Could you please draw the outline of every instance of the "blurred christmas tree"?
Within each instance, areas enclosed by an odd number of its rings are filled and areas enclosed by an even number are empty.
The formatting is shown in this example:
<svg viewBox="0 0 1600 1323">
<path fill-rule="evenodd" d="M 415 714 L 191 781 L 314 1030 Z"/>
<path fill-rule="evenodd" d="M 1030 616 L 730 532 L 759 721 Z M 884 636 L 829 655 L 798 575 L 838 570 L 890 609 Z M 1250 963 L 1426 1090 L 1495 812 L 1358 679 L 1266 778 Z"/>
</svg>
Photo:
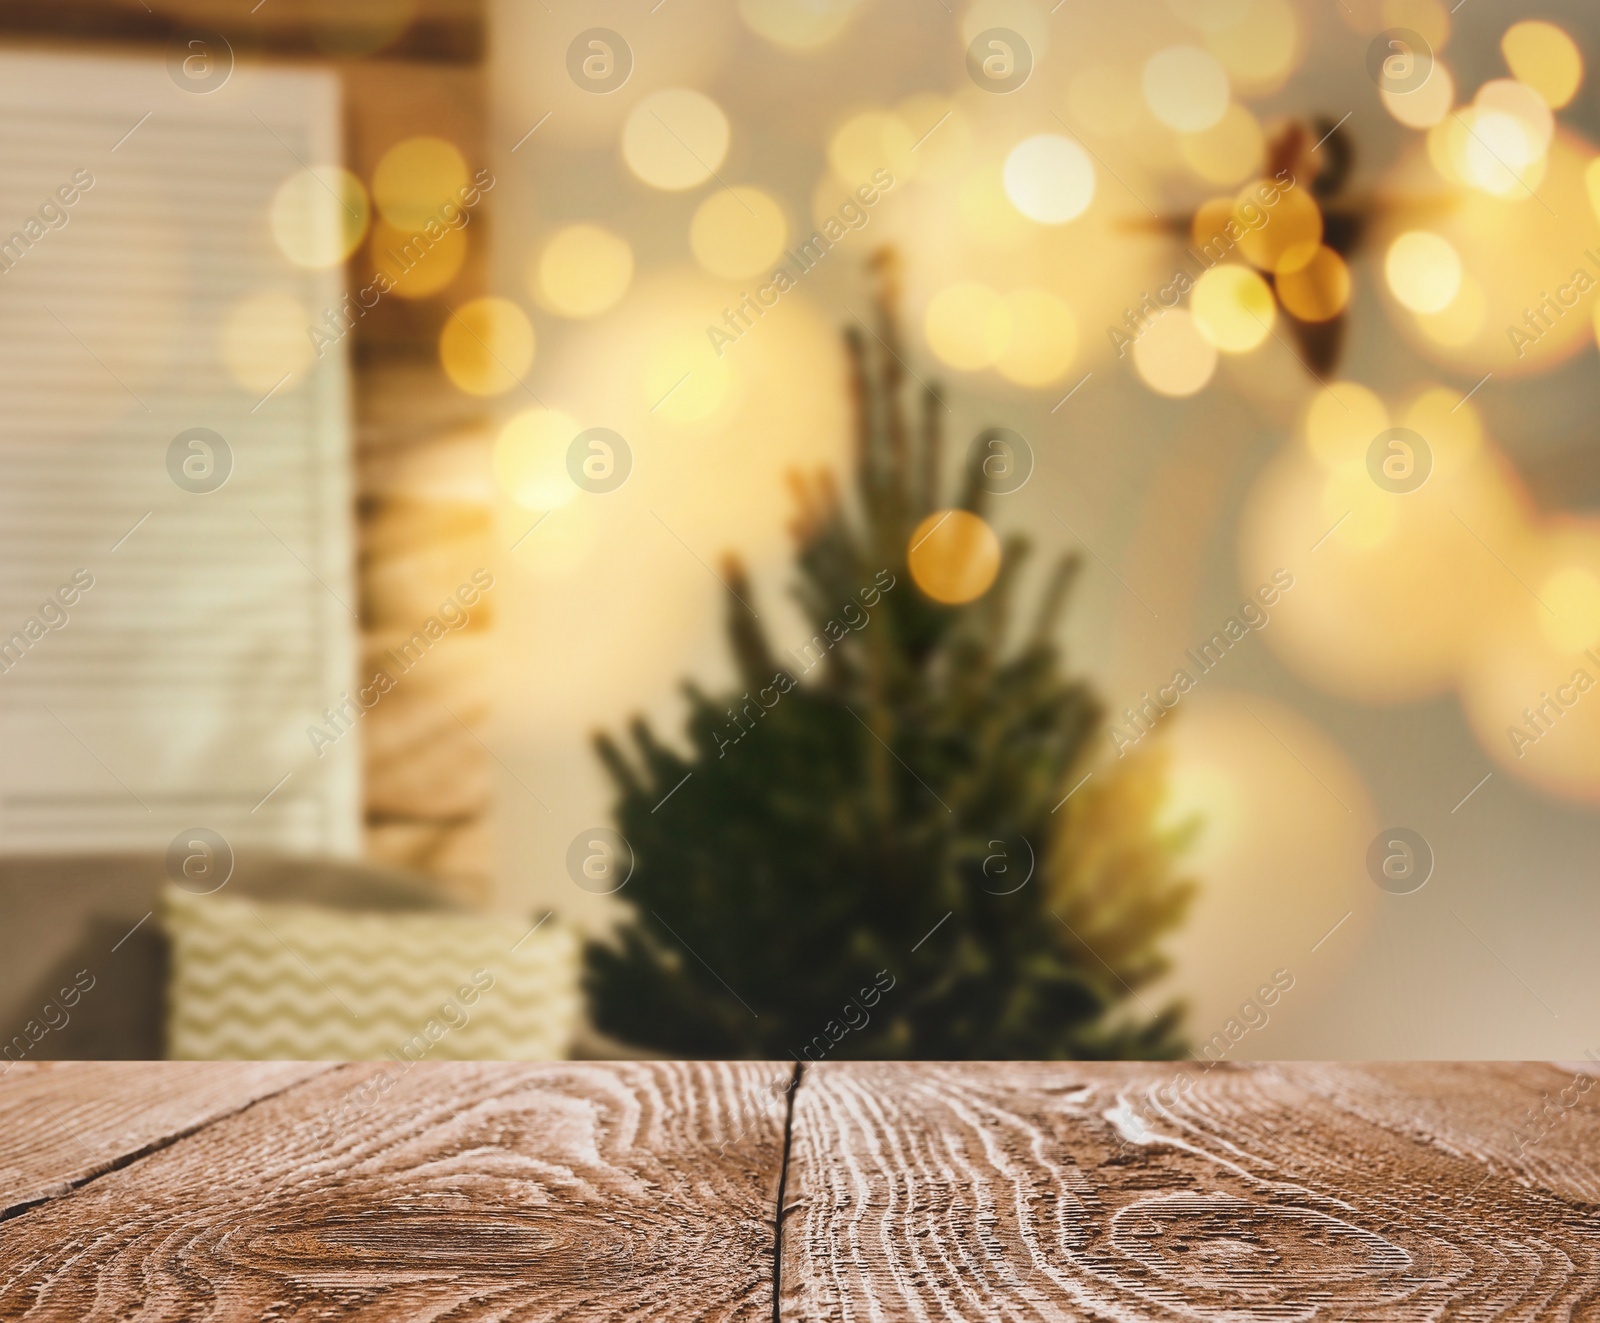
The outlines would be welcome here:
<svg viewBox="0 0 1600 1323">
<path fill-rule="evenodd" d="M 1031 629 L 1008 649 L 1016 577 L 1029 547 L 1020 536 L 1007 540 L 992 587 L 965 606 L 932 601 L 908 574 L 908 549 L 941 514 L 941 401 L 926 391 L 915 437 L 905 412 L 892 257 L 879 255 L 878 353 L 854 330 L 846 334 L 857 417 L 854 502 L 841 502 L 829 474 L 797 479 L 798 596 L 811 636 L 780 661 L 752 613 L 752 589 L 737 562 L 727 564 L 729 633 L 745 692 L 715 700 L 688 684 L 687 756 L 659 742 L 642 720 L 633 723 L 634 759 L 603 735 L 596 744 L 619 789 L 618 826 L 633 853 L 625 894 L 634 911 L 613 942 L 589 945 L 586 983 L 597 1028 L 639 1046 L 684 1056 L 987 1058 L 1161 1057 L 1181 1054 L 1177 1006 L 1138 1016 L 1129 1003 L 1167 967 L 1157 943 L 1182 917 L 1192 888 L 1172 873 L 1177 841 L 1154 828 L 1163 785 L 1158 755 L 1134 754 L 1101 768 L 1062 804 L 1087 771 L 1101 711 L 1088 687 L 1060 675 L 1054 634 L 1075 567 L 1068 557 L 1053 571 Z M 968 473 L 957 509 L 981 516 L 987 497 L 981 471 Z"/>
</svg>

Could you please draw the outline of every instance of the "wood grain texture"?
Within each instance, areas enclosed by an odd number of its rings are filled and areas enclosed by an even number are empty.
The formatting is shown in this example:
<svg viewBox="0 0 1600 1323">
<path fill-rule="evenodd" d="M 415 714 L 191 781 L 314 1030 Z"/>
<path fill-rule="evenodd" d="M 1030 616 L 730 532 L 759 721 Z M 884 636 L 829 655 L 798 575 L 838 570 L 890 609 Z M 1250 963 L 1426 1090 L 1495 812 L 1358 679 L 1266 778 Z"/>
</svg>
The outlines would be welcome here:
<svg viewBox="0 0 1600 1323">
<path fill-rule="evenodd" d="M 117 1062 L 14 1063 L 0 1075 L 0 1220 L 32 1203 L 54 1197 L 132 1158 L 329 1068 L 323 1064 L 290 1062 L 253 1063 L 225 1070 L 198 1063 Z"/>
<path fill-rule="evenodd" d="M 784 1097 L 766 1087 L 790 1068 L 756 1063 L 421 1063 L 405 1071 L 371 1064 L 342 1066 L 8 1221 L 0 1238 L 0 1317 L 10 1320 L 404 1319 L 411 1320 L 767 1319 L 771 1318 L 775 1205 L 783 1157 Z"/>
<path fill-rule="evenodd" d="M 792 1320 L 1051 1319 L 1258 1321 L 1476 1319 L 1600 1320 L 1600 1094 L 1572 1069 L 1537 1064 L 1280 1065 L 908 1064 L 842 1063 L 808 1067 L 796 1097 L 782 1228 L 781 1317 Z M 1548 1123 L 1531 1127 L 1528 1109 L 1544 1107 Z"/>
</svg>

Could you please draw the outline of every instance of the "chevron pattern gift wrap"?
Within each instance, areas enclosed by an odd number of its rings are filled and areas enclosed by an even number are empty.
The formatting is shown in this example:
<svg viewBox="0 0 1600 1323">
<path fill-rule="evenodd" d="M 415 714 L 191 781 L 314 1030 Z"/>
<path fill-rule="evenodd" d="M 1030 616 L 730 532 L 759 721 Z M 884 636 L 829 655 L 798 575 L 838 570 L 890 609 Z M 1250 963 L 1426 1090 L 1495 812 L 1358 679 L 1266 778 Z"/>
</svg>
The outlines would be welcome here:
<svg viewBox="0 0 1600 1323">
<path fill-rule="evenodd" d="M 176 1059 L 389 1059 L 403 1063 L 426 1059 L 557 1059 L 566 1056 L 579 1013 L 579 940 L 552 918 L 530 933 L 526 921 L 445 910 L 382 912 L 277 903 L 169 888 L 162 897 L 162 912 L 171 950 L 167 1013 L 167 1055 Z"/>
</svg>

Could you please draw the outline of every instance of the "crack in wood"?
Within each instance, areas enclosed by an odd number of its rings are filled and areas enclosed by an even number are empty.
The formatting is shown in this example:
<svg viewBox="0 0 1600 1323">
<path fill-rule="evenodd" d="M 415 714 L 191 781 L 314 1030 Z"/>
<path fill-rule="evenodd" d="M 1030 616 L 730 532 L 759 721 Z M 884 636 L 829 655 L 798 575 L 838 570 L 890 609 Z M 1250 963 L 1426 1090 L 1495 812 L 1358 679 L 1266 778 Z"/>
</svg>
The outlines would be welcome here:
<svg viewBox="0 0 1600 1323">
<path fill-rule="evenodd" d="M 783 1135 L 782 1157 L 774 1215 L 774 1244 L 772 1278 L 773 1323 L 781 1323 L 782 1236 L 785 1213 L 785 1195 L 790 1161 L 795 1099 L 803 1081 L 804 1064 L 797 1060 L 786 1094 L 786 1111 Z"/>
</svg>

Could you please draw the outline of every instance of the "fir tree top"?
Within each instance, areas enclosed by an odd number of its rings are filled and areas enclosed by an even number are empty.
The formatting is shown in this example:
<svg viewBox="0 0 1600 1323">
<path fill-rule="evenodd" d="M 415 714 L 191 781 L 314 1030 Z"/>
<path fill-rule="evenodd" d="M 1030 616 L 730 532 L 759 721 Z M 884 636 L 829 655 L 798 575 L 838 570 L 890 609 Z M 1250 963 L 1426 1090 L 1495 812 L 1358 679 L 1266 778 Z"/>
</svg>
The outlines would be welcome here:
<svg viewBox="0 0 1600 1323">
<path fill-rule="evenodd" d="M 737 560 L 727 561 L 728 629 L 743 692 L 714 698 L 688 683 L 687 752 L 662 744 L 642 719 L 632 723 L 633 756 L 602 734 L 596 745 L 618 788 L 617 823 L 635 858 L 623 896 L 633 910 L 612 941 L 589 944 L 586 981 L 597 1028 L 638 1046 L 686 1056 L 988 1058 L 1158 1057 L 1181 1053 L 1177 1006 L 1137 1018 L 1128 1003 L 1166 968 L 1156 943 L 1183 915 L 1192 887 L 1173 876 L 1173 841 L 1153 828 L 1163 781 L 1154 755 L 1136 755 L 1102 768 L 1063 804 L 1065 794 L 1087 772 L 1101 708 L 1085 683 L 1062 676 L 1055 634 L 1076 566 L 1068 556 L 1052 570 L 1033 618 L 1013 640 L 1013 608 L 1028 541 L 1009 536 L 993 587 L 967 606 L 945 606 L 923 595 L 908 573 L 908 541 L 920 522 L 944 506 L 943 402 L 931 387 L 909 417 L 893 256 L 877 255 L 877 329 L 845 332 L 856 426 L 850 499 L 843 499 L 830 473 L 795 478 L 798 599 L 810 632 L 779 656 L 749 606 L 754 592 Z M 955 506 L 983 516 L 988 496 L 976 470 L 964 476 Z"/>
</svg>

